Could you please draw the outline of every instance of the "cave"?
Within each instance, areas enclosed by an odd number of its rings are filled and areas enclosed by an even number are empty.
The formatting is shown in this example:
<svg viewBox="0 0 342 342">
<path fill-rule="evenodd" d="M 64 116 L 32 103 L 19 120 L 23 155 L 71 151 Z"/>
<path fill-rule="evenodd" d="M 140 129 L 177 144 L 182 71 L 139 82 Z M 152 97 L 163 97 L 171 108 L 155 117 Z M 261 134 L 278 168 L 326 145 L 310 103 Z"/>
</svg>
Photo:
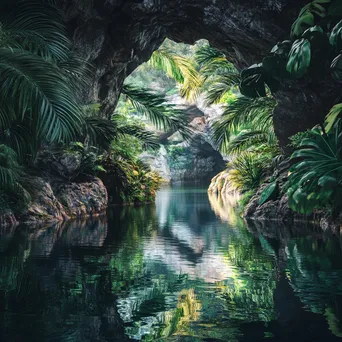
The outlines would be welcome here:
<svg viewBox="0 0 342 342">
<path fill-rule="evenodd" d="M 191 44 L 200 39 L 207 39 L 212 46 L 224 52 L 228 59 L 240 70 L 260 61 L 265 54 L 279 41 L 286 39 L 289 34 L 288 29 L 296 18 L 300 10 L 307 2 L 306 0 L 233 0 L 229 1 L 217 0 L 186 1 L 176 0 L 172 1 L 156 0 L 105 0 L 83 1 L 77 0 L 67 1 L 63 0 L 62 4 L 74 50 L 92 64 L 95 68 L 94 78 L 88 93 L 84 95 L 84 101 L 102 104 L 102 116 L 109 117 L 115 108 L 125 78 L 141 64 L 149 59 L 152 53 L 168 38 L 176 42 Z M 306 80 L 283 82 L 275 96 L 279 104 L 274 112 L 274 127 L 281 147 L 285 149 L 290 136 L 320 123 L 337 97 L 337 90 L 329 76 L 315 80 Z"/>
</svg>

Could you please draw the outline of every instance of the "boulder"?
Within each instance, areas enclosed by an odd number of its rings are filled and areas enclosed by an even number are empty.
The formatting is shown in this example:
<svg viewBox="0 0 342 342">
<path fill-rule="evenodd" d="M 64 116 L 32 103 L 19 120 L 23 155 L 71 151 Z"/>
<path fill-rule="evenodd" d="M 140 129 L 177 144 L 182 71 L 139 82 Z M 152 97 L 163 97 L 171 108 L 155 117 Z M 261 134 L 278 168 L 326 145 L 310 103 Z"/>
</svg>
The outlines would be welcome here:
<svg viewBox="0 0 342 342">
<path fill-rule="evenodd" d="M 48 179 L 36 177 L 31 180 L 35 190 L 30 204 L 26 211 L 20 215 L 17 220 L 34 225 L 39 225 L 48 222 L 58 222 L 73 218 L 89 216 L 95 216 L 105 212 L 108 204 L 108 198 L 107 191 L 101 180 L 95 177 L 83 182 L 64 182 L 51 178 Z"/>
</svg>

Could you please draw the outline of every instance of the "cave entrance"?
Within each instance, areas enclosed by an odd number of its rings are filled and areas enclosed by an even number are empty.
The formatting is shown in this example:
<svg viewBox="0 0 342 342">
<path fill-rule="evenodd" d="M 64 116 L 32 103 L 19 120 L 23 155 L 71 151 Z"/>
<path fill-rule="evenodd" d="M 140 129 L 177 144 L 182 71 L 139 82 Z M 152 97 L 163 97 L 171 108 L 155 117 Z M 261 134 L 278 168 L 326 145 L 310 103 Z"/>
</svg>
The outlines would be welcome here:
<svg viewBox="0 0 342 342">
<path fill-rule="evenodd" d="M 228 156 L 215 140 L 212 131 L 212 125 L 221 118 L 225 105 L 238 97 L 238 88 L 236 83 L 238 79 L 238 72 L 219 50 L 211 48 L 207 40 L 200 40 L 192 45 L 176 42 L 166 39 L 157 51 L 153 53 L 149 61 L 141 65 L 126 78 L 117 108 L 118 112 L 124 114 L 126 120 L 137 123 L 149 131 L 156 133 L 161 147 L 157 152 L 143 152 L 139 157 L 165 179 L 171 182 L 184 181 L 202 181 L 207 183 L 215 176 L 225 168 Z M 218 91 L 213 88 L 219 79 L 232 77 L 233 71 L 235 79 L 225 87 Z M 169 125 L 164 123 L 164 114 L 176 122 Z M 218 79 L 209 74 L 216 72 Z"/>
</svg>

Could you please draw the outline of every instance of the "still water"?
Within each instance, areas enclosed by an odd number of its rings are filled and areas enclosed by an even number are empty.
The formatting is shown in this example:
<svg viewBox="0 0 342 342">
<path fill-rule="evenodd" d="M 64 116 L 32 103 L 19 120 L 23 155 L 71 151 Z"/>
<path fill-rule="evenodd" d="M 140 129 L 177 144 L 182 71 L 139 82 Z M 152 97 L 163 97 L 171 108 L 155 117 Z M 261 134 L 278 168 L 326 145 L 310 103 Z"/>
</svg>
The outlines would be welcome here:
<svg viewBox="0 0 342 342">
<path fill-rule="evenodd" d="M 164 188 L 159 193 L 155 205 L 111 209 L 106 218 L 74 222 L 37 229 L 22 226 L 15 229 L 0 229 L 0 341 L 142 341 L 334 341 L 342 337 L 342 257 L 340 241 L 337 237 L 322 234 L 310 226 L 289 227 L 274 225 L 255 226 L 244 222 L 235 212 L 228 199 L 209 197 L 205 188 L 193 187 Z"/>
</svg>

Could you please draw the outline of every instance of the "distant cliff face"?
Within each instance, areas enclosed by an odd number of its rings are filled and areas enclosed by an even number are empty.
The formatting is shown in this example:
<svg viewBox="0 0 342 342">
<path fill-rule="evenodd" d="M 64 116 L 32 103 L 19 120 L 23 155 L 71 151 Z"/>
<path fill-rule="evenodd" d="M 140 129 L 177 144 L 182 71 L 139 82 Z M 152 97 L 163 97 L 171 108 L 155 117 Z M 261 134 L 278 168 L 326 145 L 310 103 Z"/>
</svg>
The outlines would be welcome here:
<svg viewBox="0 0 342 342">
<path fill-rule="evenodd" d="M 103 103 L 103 115 L 110 115 L 115 108 L 124 79 L 139 65 L 148 60 L 153 51 L 157 49 L 166 37 L 178 41 L 190 43 L 202 38 L 208 39 L 213 46 L 222 50 L 237 67 L 241 68 L 257 62 L 279 41 L 287 38 L 291 24 L 295 19 L 301 8 L 309 0 L 139 0 L 62 0 L 70 34 L 73 40 L 74 49 L 94 64 L 96 71 L 94 80 L 84 98 Z M 279 105 L 275 112 L 275 129 L 282 145 L 286 144 L 288 136 L 314 125 L 323 117 L 331 103 L 335 93 L 326 84 L 326 80 L 321 80 L 316 84 L 284 84 L 278 96 Z"/>
</svg>

